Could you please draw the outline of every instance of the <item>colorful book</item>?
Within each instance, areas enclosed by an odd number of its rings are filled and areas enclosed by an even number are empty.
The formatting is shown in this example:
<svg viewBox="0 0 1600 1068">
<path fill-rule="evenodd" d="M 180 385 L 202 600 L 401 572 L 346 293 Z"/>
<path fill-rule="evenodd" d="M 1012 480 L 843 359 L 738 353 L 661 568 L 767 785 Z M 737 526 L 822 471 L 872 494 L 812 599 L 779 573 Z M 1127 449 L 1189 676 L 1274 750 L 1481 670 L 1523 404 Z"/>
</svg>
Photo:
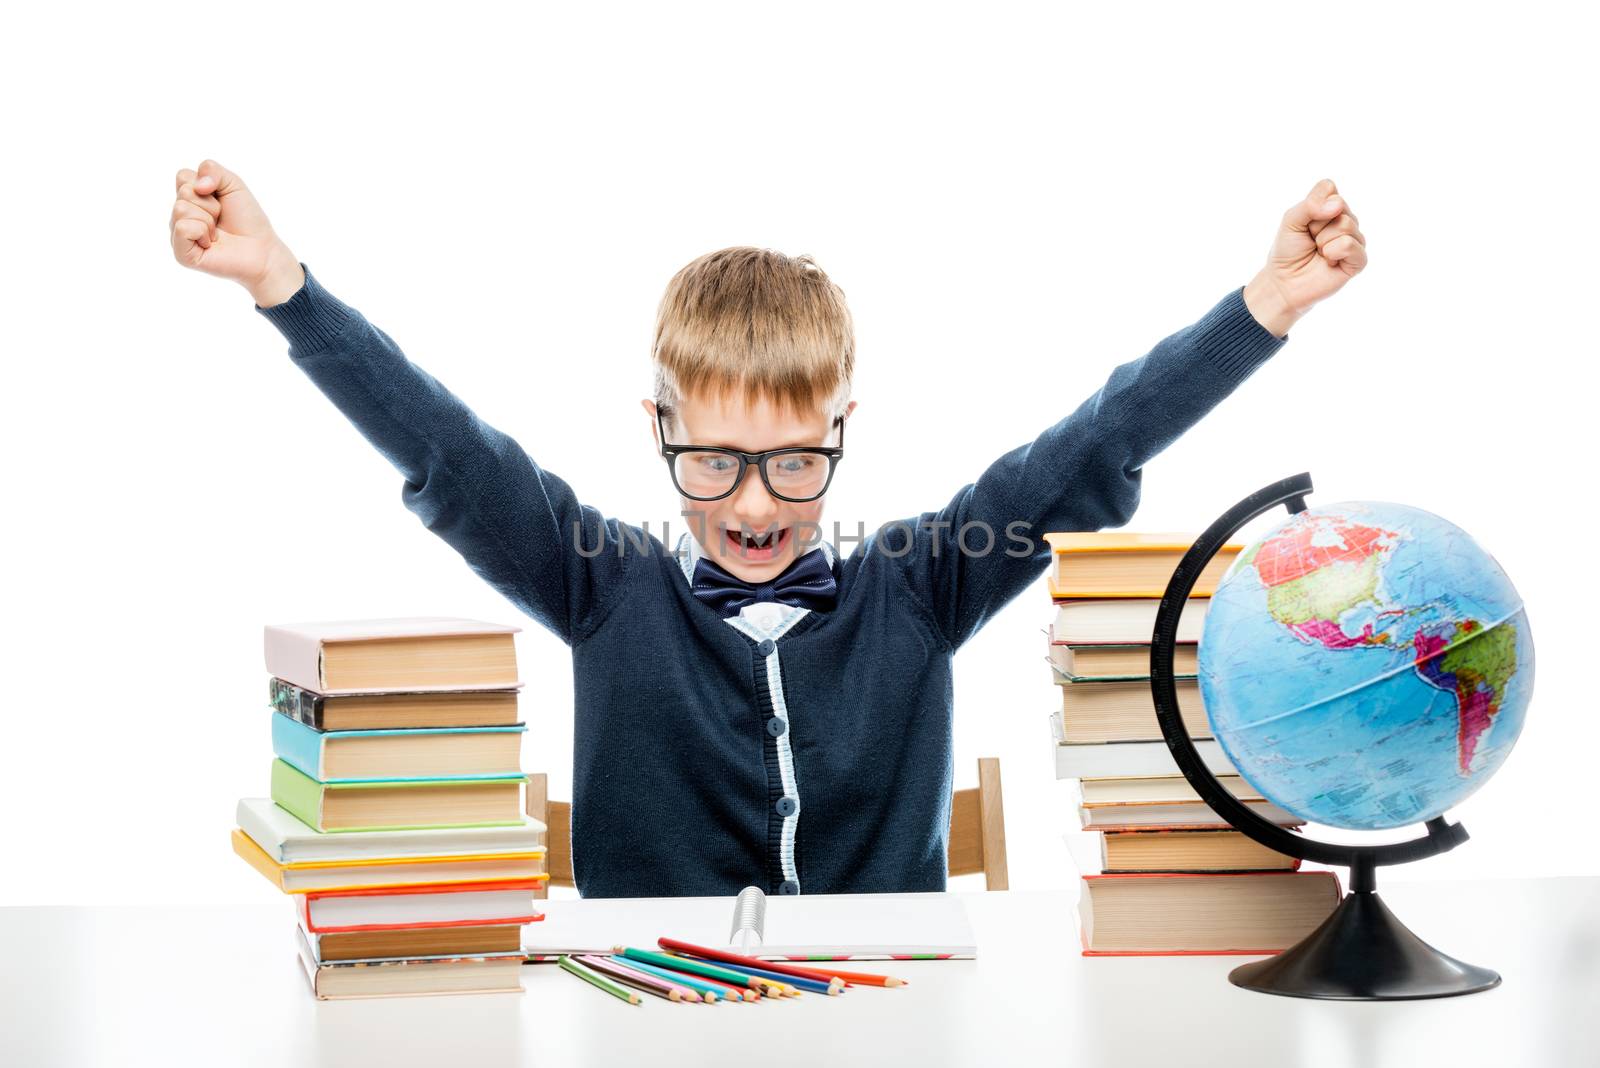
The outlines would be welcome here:
<svg viewBox="0 0 1600 1068">
<path fill-rule="evenodd" d="M 490 955 L 394 961 L 347 961 L 318 963 L 304 933 L 297 928 L 297 957 L 318 1000 L 357 998 L 480 993 L 521 993 L 522 955 Z"/>
<path fill-rule="evenodd" d="M 409 858 L 402 860 L 381 859 L 355 864 L 320 862 L 284 864 L 273 859 L 243 829 L 235 828 L 230 835 L 234 852 L 285 893 L 302 893 L 316 891 L 373 889 L 400 886 L 475 883 L 511 880 L 545 880 L 543 850 L 520 854 Z"/>
<path fill-rule="evenodd" d="M 326 695 L 275 677 L 269 679 L 269 703 L 277 713 L 319 730 L 353 730 L 397 728 L 514 726 L 519 724 L 518 689 L 402 692 Z"/>
<path fill-rule="evenodd" d="M 467 828 L 390 830 L 366 832 L 348 831 L 330 835 L 320 832 L 268 798 L 243 798 L 237 803 L 235 823 L 275 862 L 292 866 L 318 863 L 327 864 L 396 863 L 487 855 L 544 854 L 545 824 L 526 816 L 506 824 Z"/>
<path fill-rule="evenodd" d="M 1052 568 L 1047 579 L 1052 599 L 1089 598 L 1162 598 L 1175 568 L 1190 549 L 1194 536 L 1175 533 L 1103 532 L 1054 532 L 1043 535 L 1052 548 Z M 1244 548 L 1243 544 L 1229 544 L 1220 549 L 1205 567 L 1191 592 L 1191 597 L 1210 597 L 1225 571 Z"/>
<path fill-rule="evenodd" d="M 1327 871 L 1292 872 L 1210 873 L 1136 873 L 1085 875 L 1078 907 L 1083 955 L 1273 954 L 1288 948 L 1312 932 L 1332 913 L 1342 898 L 1337 876 Z"/>
<path fill-rule="evenodd" d="M 409 617 L 269 625 L 264 628 L 264 651 L 268 673 L 298 686 L 326 695 L 412 691 L 499 689 L 518 686 L 514 636 L 520 627 L 452 617 Z"/>
<path fill-rule="evenodd" d="M 324 783 L 310 777 L 280 758 L 272 761 L 271 799 L 317 831 L 330 832 L 399 830 L 427 827 L 472 827 L 497 824 L 522 824 L 521 796 L 523 776 L 494 779 L 434 779 L 400 783 L 381 782 Z"/>
<path fill-rule="evenodd" d="M 543 919 L 532 903 L 541 883 L 535 880 L 512 881 L 445 886 L 392 887 L 376 890 L 315 891 L 295 897 L 301 925 L 308 932 L 319 933 L 516 924 L 525 924 Z"/>
<path fill-rule="evenodd" d="M 520 745 L 525 726 L 321 731 L 278 714 L 271 714 L 271 738 L 275 754 L 314 779 L 326 783 L 355 782 L 403 782 L 428 779 L 492 779 L 520 776 Z"/>
</svg>

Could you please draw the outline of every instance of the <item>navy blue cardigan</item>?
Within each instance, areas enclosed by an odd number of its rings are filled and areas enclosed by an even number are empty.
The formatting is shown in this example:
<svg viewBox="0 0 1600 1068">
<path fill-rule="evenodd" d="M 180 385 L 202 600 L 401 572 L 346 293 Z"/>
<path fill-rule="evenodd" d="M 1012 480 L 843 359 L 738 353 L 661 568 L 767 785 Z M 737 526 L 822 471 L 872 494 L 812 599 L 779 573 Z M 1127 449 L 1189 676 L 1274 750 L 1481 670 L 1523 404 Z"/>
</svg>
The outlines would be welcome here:
<svg viewBox="0 0 1600 1068">
<path fill-rule="evenodd" d="M 999 459 L 941 509 L 882 526 L 843 559 L 824 543 L 840 587 L 834 611 L 783 610 L 760 626 L 742 616 L 726 621 L 691 594 L 684 548 L 582 504 L 571 488 L 408 359 L 389 336 L 325 290 L 307 268 L 305 285 L 284 303 L 258 310 L 290 341 L 289 357 L 404 477 L 402 502 L 494 588 L 571 647 L 575 686 L 572 851 L 577 886 L 584 896 L 730 895 L 753 883 L 776 893 L 935 891 L 945 888 L 952 767 L 952 653 L 1045 570 L 1051 555 L 1043 533 L 1121 526 L 1136 513 L 1143 466 L 1221 401 L 1284 343 L 1256 322 L 1235 289 L 1198 320 L 1112 372 L 1107 382 L 1067 417 Z"/>
</svg>

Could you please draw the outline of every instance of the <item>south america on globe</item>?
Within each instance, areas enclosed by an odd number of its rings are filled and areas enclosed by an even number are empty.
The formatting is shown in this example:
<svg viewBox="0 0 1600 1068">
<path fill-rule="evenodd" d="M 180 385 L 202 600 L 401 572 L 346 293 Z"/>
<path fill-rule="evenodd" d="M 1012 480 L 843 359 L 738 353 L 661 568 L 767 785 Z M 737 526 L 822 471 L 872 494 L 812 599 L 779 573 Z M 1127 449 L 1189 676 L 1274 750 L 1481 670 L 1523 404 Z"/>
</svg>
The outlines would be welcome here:
<svg viewBox="0 0 1600 1068">
<path fill-rule="evenodd" d="M 1460 528 L 1424 510 L 1385 502 L 1343 502 L 1299 512 L 1247 548 L 1224 575 L 1210 603 L 1199 649 L 1199 682 L 1213 734 L 1239 772 L 1268 799 L 1307 821 L 1348 829 L 1388 829 L 1434 818 L 1472 794 L 1501 766 L 1521 731 L 1533 688 L 1534 648 L 1522 600 L 1498 563 Z"/>
</svg>

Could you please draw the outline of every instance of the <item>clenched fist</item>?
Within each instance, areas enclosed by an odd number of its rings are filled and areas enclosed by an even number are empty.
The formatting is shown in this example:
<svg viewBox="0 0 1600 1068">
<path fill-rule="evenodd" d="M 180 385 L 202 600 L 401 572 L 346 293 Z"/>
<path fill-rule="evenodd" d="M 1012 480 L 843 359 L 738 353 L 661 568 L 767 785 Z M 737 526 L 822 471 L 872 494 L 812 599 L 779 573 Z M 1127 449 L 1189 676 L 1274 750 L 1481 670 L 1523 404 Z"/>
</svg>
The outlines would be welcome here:
<svg viewBox="0 0 1600 1068">
<path fill-rule="evenodd" d="M 1244 299 L 1255 319 L 1276 336 L 1283 337 L 1291 325 L 1317 303 L 1336 292 L 1367 265 L 1366 243 L 1356 220 L 1330 178 L 1318 182 L 1303 200 L 1288 209 L 1284 214 L 1266 264 L 1245 288 Z"/>
<path fill-rule="evenodd" d="M 243 284 L 259 306 L 266 307 L 285 301 L 304 284 L 304 273 L 292 252 L 277 236 L 257 200 L 239 177 L 208 158 L 195 170 L 179 170 L 176 176 L 176 198 L 171 215 L 171 243 L 176 260 L 184 266 Z"/>
</svg>

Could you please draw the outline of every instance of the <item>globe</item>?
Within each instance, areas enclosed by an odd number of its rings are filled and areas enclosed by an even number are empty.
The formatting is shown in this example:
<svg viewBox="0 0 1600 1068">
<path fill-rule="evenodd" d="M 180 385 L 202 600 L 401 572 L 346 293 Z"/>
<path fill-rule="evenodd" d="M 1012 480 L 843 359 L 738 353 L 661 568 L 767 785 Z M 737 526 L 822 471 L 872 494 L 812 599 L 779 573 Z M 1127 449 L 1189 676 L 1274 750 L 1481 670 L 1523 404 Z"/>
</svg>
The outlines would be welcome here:
<svg viewBox="0 0 1600 1068">
<path fill-rule="evenodd" d="M 1211 599 L 1199 648 L 1199 683 L 1211 730 L 1235 768 L 1265 797 L 1306 821 L 1353 830 L 1384 830 L 1434 818 L 1472 794 L 1502 765 L 1522 729 L 1533 686 L 1534 648 L 1522 601 L 1500 566 L 1464 531 L 1428 511 L 1386 502 L 1342 502 L 1299 512 L 1247 548 L 1226 571 Z"/>
</svg>

